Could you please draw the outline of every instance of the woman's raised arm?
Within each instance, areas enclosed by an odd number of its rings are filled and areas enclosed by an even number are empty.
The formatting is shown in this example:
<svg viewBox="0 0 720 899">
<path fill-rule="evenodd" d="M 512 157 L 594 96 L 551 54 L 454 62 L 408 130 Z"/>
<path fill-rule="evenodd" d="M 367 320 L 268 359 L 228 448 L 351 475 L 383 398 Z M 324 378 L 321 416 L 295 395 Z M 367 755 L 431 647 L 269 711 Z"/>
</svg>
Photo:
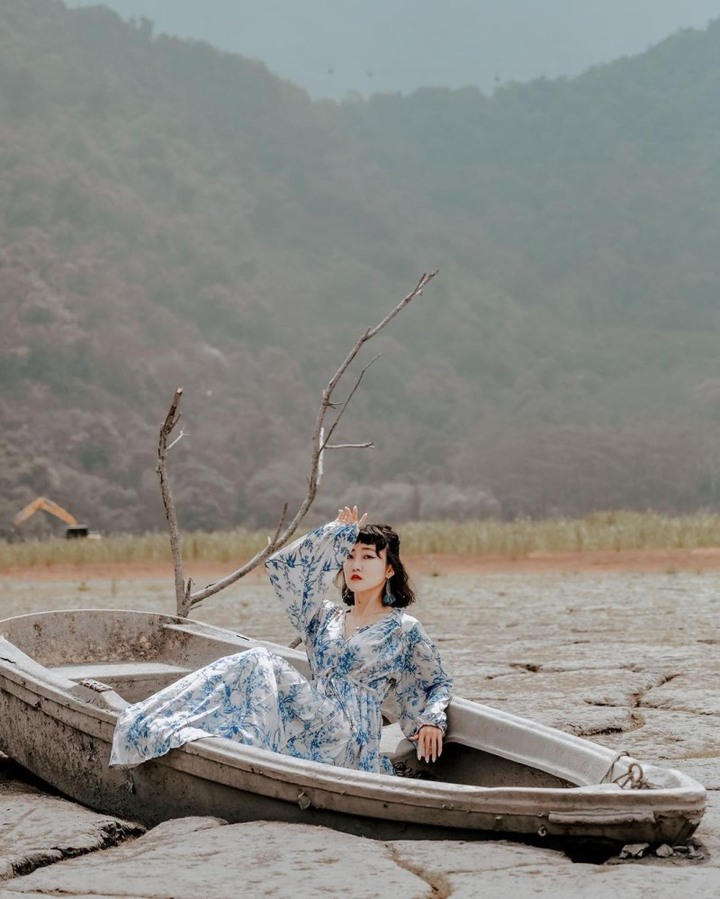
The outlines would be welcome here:
<svg viewBox="0 0 720 899">
<path fill-rule="evenodd" d="M 359 526 L 356 516 L 354 521 L 339 518 L 312 531 L 277 552 L 265 562 L 270 581 L 278 598 L 284 606 L 293 626 L 302 634 L 306 633 L 310 622 L 322 604 L 335 576 L 357 540 Z"/>
</svg>

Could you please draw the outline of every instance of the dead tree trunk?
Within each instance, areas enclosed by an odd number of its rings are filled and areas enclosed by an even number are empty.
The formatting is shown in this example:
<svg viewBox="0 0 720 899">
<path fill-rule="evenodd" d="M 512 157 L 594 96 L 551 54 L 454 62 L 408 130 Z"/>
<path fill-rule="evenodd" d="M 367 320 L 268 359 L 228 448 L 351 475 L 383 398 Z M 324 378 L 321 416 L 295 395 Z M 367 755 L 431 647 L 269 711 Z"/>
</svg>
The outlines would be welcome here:
<svg viewBox="0 0 720 899">
<path fill-rule="evenodd" d="M 183 436 L 182 432 L 169 444 L 170 437 L 180 418 L 179 405 L 183 390 L 177 387 L 165 421 L 161 427 L 158 447 L 158 471 L 163 502 L 170 532 L 170 540 L 174 569 L 177 616 L 186 617 L 191 609 L 207 598 L 231 585 L 261 564 L 289 540 L 309 510 L 315 498 L 322 479 L 325 450 L 373 447 L 373 442 L 358 444 L 332 444 L 330 441 L 365 373 L 375 358 L 362 369 L 343 403 L 334 402 L 333 397 L 347 370 L 364 345 L 375 336 L 401 311 L 410 303 L 437 274 L 435 270 L 422 275 L 414 289 L 379 322 L 361 335 L 327 385 L 323 392 L 311 440 L 311 454 L 307 493 L 290 521 L 286 523 L 287 509 L 286 504 L 274 534 L 266 546 L 239 568 L 220 580 L 196 592 L 192 592 L 192 581 L 184 578 L 180 532 L 167 473 L 167 456 L 170 449 Z M 329 426 L 326 421 L 330 411 L 336 409 L 337 413 Z"/>
</svg>

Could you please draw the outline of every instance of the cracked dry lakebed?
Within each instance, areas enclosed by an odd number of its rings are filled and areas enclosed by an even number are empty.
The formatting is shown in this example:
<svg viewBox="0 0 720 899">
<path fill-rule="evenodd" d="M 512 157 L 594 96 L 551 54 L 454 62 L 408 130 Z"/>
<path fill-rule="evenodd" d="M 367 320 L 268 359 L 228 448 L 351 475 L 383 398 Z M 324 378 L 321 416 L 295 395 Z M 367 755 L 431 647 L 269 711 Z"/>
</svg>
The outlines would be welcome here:
<svg viewBox="0 0 720 899">
<path fill-rule="evenodd" d="M 574 863 L 559 851 L 502 840 L 377 842 L 316 827 L 262 822 L 230 825 L 213 818 L 179 819 L 148 830 L 92 812 L 39 788 L 9 761 L 0 759 L 0 896 L 172 897 L 193 899 L 239 895 L 289 897 L 329 895 L 435 897 L 607 896 L 613 890 L 626 897 L 669 895 L 681 889 L 701 898 L 720 894 L 720 765 L 718 615 L 720 571 L 694 568 L 641 571 L 526 570 L 458 571 L 441 559 L 422 567 L 415 579 L 420 599 L 415 611 L 437 642 L 456 683 L 457 694 L 540 721 L 653 763 L 680 768 L 709 788 L 709 805 L 692 846 L 680 853 L 667 846 L 658 854 L 637 846 L 601 864 Z M 0 573 L 2 617 L 46 609 L 115 607 L 174 612 L 172 576 L 119 567 L 113 573 L 66 569 L 54 577 L 33 578 L 31 573 Z M 294 636 L 261 576 L 255 574 L 206 604 L 195 617 L 285 644 Z"/>
</svg>

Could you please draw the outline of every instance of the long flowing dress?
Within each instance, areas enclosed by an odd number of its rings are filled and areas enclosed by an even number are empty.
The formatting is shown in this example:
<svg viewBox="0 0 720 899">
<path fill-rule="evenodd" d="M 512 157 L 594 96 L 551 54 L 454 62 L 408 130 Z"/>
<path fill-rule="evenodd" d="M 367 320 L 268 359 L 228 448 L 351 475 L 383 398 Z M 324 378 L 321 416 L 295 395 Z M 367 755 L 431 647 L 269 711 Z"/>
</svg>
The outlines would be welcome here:
<svg viewBox="0 0 720 899">
<path fill-rule="evenodd" d="M 367 771 L 393 774 L 392 764 L 380 752 L 383 704 L 394 694 L 394 705 L 402 731 L 410 738 L 426 723 L 446 729 L 445 709 L 450 699 L 452 683 L 443 668 L 437 649 L 416 618 L 395 607 L 379 620 L 345 637 L 346 612 L 325 598 L 335 576 L 357 540 L 358 526 L 335 521 L 311 532 L 272 556 L 266 563 L 271 582 L 292 623 L 304 639 L 311 672 L 310 681 L 277 654 L 260 647 L 219 659 L 123 711 L 116 726 L 110 765 L 133 766 L 195 739 L 218 735 L 247 745 L 315 761 Z"/>
</svg>

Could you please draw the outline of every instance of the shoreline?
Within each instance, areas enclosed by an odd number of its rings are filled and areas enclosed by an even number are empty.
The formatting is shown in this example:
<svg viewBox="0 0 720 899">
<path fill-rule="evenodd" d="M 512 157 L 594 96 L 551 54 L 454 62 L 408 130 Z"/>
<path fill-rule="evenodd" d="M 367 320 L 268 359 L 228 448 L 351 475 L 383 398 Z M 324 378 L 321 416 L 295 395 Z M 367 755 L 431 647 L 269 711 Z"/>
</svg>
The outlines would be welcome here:
<svg viewBox="0 0 720 899">
<path fill-rule="evenodd" d="M 449 554 L 407 555 L 406 563 L 410 572 L 421 576 L 503 574 L 588 573 L 637 573 L 693 571 L 698 573 L 720 571 L 720 548 L 683 549 L 562 552 L 535 552 L 515 559 L 499 555 L 480 556 Z M 11 566 L 0 570 L 0 579 L 48 581 L 79 578 L 128 580 L 141 579 L 174 579 L 171 562 L 100 562 L 71 564 L 48 564 L 32 566 Z M 233 562 L 197 562 L 185 564 L 185 573 L 197 578 L 203 576 L 216 577 L 233 571 Z M 243 580 L 264 579 L 264 570 L 260 566 Z"/>
</svg>

